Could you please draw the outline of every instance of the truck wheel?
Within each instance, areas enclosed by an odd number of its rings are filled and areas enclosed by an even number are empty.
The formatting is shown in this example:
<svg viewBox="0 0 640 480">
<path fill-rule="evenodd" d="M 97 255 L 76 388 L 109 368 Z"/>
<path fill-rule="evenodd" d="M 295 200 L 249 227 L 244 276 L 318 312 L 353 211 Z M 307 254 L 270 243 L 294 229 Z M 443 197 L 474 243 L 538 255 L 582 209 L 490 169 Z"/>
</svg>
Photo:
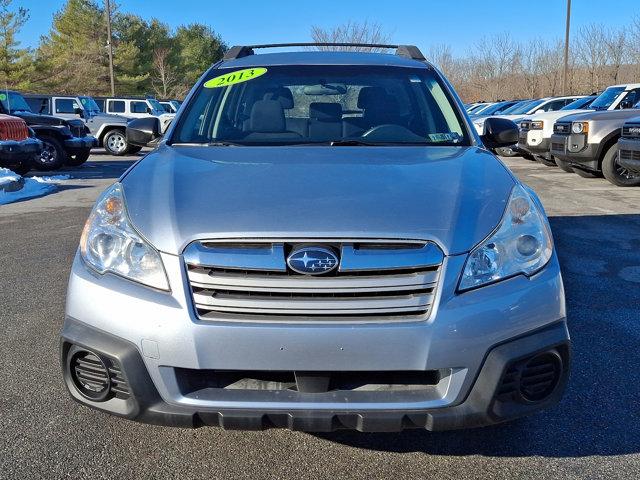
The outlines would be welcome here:
<svg viewBox="0 0 640 480">
<path fill-rule="evenodd" d="M 67 155 L 61 143 L 56 138 L 45 136 L 39 138 L 43 142 L 44 146 L 43 150 L 40 156 L 34 156 L 34 168 L 41 171 L 53 170 L 57 170 L 62 167 L 67 159 Z"/>
<path fill-rule="evenodd" d="M 536 155 L 535 158 L 536 160 L 545 165 L 551 167 L 556 167 L 557 165 L 555 161 L 554 160 L 550 160 L 542 156 Z"/>
<path fill-rule="evenodd" d="M 623 167 L 618 163 L 619 155 L 619 150 L 617 144 L 615 144 L 608 149 L 603 158 L 602 167 L 602 171 L 605 178 L 611 183 L 617 186 L 623 187 L 640 186 L 640 175 L 633 174 Z"/>
<path fill-rule="evenodd" d="M 105 149 L 109 154 L 117 156 L 124 156 L 127 152 L 128 146 L 125 132 L 119 129 L 110 130 L 104 137 L 103 144 Z"/>
<path fill-rule="evenodd" d="M 556 157 L 554 157 L 556 165 L 562 170 L 568 173 L 573 173 L 575 172 L 573 168 L 571 167 L 569 163 Z"/>
<path fill-rule="evenodd" d="M 81 152 L 67 158 L 67 161 L 64 163 L 69 166 L 79 166 L 86 162 L 90 155 L 90 150 L 86 150 L 86 151 Z"/>
<path fill-rule="evenodd" d="M 573 171 L 581 177 L 584 178 L 600 178 L 602 175 L 596 172 L 594 172 L 578 169 L 580 168 L 575 168 Z"/>
</svg>

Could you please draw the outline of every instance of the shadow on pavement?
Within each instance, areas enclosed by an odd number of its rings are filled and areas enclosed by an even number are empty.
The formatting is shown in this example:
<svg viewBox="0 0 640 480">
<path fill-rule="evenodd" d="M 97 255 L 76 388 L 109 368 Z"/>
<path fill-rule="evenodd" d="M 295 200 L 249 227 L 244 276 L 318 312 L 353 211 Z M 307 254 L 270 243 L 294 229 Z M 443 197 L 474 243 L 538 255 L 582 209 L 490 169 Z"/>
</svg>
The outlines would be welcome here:
<svg viewBox="0 0 640 480">
<path fill-rule="evenodd" d="M 355 432 L 341 432 L 319 435 L 328 440 L 365 449 L 398 452 L 422 452 L 426 454 L 452 455 L 576 457 L 595 455 L 620 455 L 640 452 L 640 215 L 612 215 L 606 216 L 562 217 L 550 218 L 562 268 L 566 292 L 569 327 L 573 343 L 573 365 L 568 389 L 562 402 L 552 409 L 511 423 L 480 429 L 438 433 L 412 430 L 397 434 L 362 434 Z"/>
<path fill-rule="evenodd" d="M 111 161 L 107 159 L 101 159 L 98 161 L 90 160 L 78 167 L 64 167 L 58 170 L 52 171 L 32 171 L 29 176 L 50 176 L 69 175 L 71 180 L 78 179 L 85 179 L 89 180 L 94 179 L 115 179 L 119 177 L 132 165 L 142 157 L 128 157 L 125 159 L 121 159 Z"/>
</svg>

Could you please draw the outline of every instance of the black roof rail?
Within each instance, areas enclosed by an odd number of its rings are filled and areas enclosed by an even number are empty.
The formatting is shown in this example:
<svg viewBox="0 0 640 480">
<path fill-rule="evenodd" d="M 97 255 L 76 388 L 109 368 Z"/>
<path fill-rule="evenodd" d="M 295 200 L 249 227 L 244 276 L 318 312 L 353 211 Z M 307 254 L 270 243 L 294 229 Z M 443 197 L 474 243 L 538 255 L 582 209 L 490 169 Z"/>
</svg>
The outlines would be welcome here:
<svg viewBox="0 0 640 480">
<path fill-rule="evenodd" d="M 317 43 L 311 42 L 309 43 L 292 43 L 270 44 L 239 46 L 234 46 L 225 52 L 223 60 L 230 60 L 253 55 L 255 49 L 296 47 L 348 47 L 371 48 L 383 48 L 396 50 L 396 55 L 420 61 L 427 60 L 417 46 L 411 45 L 380 44 L 358 43 Z"/>
</svg>

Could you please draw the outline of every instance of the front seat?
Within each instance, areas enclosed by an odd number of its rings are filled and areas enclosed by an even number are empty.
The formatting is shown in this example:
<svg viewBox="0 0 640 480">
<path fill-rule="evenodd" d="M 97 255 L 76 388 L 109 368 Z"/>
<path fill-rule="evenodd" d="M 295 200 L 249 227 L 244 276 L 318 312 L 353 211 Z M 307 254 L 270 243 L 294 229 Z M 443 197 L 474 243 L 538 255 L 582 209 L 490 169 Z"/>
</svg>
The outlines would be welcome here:
<svg viewBox="0 0 640 480">
<path fill-rule="evenodd" d="M 303 138 L 298 133 L 287 131 L 284 113 L 282 105 L 279 100 L 260 100 L 255 102 L 252 107 L 249 122 L 249 127 L 250 133 L 244 139 L 252 141 L 263 140 L 285 140 Z"/>
</svg>

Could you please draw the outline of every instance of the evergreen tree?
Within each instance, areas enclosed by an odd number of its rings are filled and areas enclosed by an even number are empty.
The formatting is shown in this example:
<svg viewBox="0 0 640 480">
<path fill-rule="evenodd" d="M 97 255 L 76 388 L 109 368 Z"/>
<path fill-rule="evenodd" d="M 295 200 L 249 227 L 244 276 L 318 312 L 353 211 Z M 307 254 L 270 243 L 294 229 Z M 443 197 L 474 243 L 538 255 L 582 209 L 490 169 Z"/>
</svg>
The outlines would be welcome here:
<svg viewBox="0 0 640 480">
<path fill-rule="evenodd" d="M 20 42 L 16 40 L 16 36 L 29 18 L 28 11 L 24 8 L 20 7 L 15 11 L 11 9 L 12 0 L 0 0 L 0 88 L 22 89 L 26 89 L 30 88 L 30 80 L 33 74 L 33 56 L 29 49 L 20 48 Z"/>
</svg>

